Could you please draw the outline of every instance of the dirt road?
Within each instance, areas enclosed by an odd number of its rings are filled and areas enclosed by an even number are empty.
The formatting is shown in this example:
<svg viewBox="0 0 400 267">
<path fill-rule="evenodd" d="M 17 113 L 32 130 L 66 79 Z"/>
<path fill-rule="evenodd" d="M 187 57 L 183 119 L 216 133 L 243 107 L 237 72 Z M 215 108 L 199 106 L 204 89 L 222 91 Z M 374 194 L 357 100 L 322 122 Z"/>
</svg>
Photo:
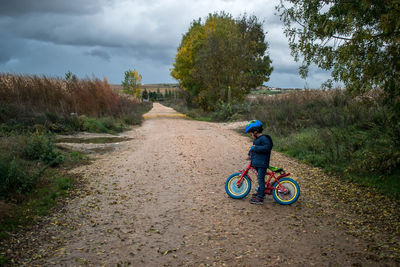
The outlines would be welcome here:
<svg viewBox="0 0 400 267">
<path fill-rule="evenodd" d="M 40 241 L 35 248 L 31 248 L 30 259 L 21 257 L 21 264 L 63 265 L 126 266 L 338 266 L 375 266 L 381 264 L 366 251 L 370 243 L 348 234 L 336 224 L 336 217 L 323 212 L 330 208 L 321 203 L 317 206 L 307 185 L 311 181 L 303 175 L 309 167 L 273 152 L 271 165 L 285 167 L 299 183 L 302 188 L 302 194 L 298 202 L 290 206 L 282 206 L 274 202 L 271 196 L 267 197 L 264 205 L 251 205 L 248 198 L 241 200 L 229 199 L 224 190 L 225 179 L 246 164 L 247 151 L 251 144 L 251 140 L 228 129 L 226 125 L 190 120 L 168 108 L 156 103 L 141 126 L 127 133 L 133 140 L 124 143 L 119 150 L 104 155 L 90 165 L 77 168 L 75 172 L 83 173 L 88 184 L 82 194 L 68 202 L 64 209 L 50 218 L 50 223 L 35 237 L 48 236 L 47 241 Z"/>
</svg>

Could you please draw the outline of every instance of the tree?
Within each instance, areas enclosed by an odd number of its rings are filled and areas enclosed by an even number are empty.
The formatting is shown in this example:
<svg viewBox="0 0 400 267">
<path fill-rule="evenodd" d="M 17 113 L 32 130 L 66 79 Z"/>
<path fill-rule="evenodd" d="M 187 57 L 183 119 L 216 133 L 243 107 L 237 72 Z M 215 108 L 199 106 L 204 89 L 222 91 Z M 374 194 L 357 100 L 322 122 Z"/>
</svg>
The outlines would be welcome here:
<svg viewBox="0 0 400 267">
<path fill-rule="evenodd" d="M 150 101 L 154 102 L 155 101 L 158 99 L 157 93 L 155 92 L 149 92 L 149 97 Z"/>
<path fill-rule="evenodd" d="M 148 89 L 144 89 L 144 91 L 142 93 L 142 99 L 144 99 L 148 100 L 149 98 L 149 94 L 147 90 Z"/>
<path fill-rule="evenodd" d="M 228 104 L 231 100 L 242 101 L 251 88 L 254 88 L 269 80 L 269 76 L 272 71 L 270 56 L 265 55 L 268 45 L 265 41 L 265 36 L 261 24 L 255 16 L 233 19 L 231 15 L 222 12 L 218 14 L 210 14 L 203 25 L 201 19 L 192 22 L 190 29 L 183 37 L 175 59 L 174 67 L 171 71 L 171 75 L 179 81 L 181 87 L 190 93 L 189 102 L 193 101 L 204 109 L 214 109 L 219 100 Z"/>
<path fill-rule="evenodd" d="M 160 91 L 160 88 L 157 88 L 156 94 L 157 100 L 163 100 L 163 95 Z"/>
<path fill-rule="evenodd" d="M 77 76 L 70 71 L 69 71 L 65 73 L 65 80 L 69 82 L 76 82 L 78 80 Z"/>
<path fill-rule="evenodd" d="M 140 88 L 142 76 L 135 69 L 133 70 L 129 70 L 125 71 L 125 77 L 123 83 L 122 81 L 123 91 L 124 93 L 136 96 L 139 100 L 140 99 L 141 93 Z"/>
<path fill-rule="evenodd" d="M 292 54 L 298 61 L 301 54 L 304 58 L 300 73 L 303 77 L 307 76 L 308 67 L 313 63 L 323 69 L 332 71 L 332 76 L 335 81 L 343 81 L 349 91 L 359 94 L 375 88 L 382 88 L 391 99 L 396 99 L 399 104 L 400 77 L 400 2 L 396 0 L 384 0 L 380 1 L 360 0 L 355 1 L 347 0 L 325 0 L 321 1 L 313 0 L 282 0 L 277 9 L 285 25 L 285 33 L 288 38 Z"/>
</svg>

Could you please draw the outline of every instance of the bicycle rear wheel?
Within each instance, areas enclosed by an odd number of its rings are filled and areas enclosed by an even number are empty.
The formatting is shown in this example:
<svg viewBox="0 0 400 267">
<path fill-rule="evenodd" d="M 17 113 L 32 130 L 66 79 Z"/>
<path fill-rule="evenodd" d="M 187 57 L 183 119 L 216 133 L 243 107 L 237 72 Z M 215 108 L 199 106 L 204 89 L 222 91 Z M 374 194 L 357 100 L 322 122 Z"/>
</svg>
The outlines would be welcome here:
<svg viewBox="0 0 400 267">
<path fill-rule="evenodd" d="M 237 182 L 240 179 L 241 173 L 235 173 L 231 175 L 230 175 L 226 181 L 225 186 L 226 193 L 232 198 L 236 199 L 240 199 L 246 197 L 249 193 L 251 189 L 251 181 L 248 176 L 245 175 L 242 180 L 240 185 L 238 187 Z"/>
<path fill-rule="evenodd" d="M 296 202 L 300 195 L 300 188 L 297 182 L 294 180 L 290 178 L 283 178 L 279 180 L 280 186 L 277 181 L 274 185 L 275 188 L 272 193 L 274 200 L 280 204 L 284 205 L 288 205 L 293 203 Z"/>
</svg>

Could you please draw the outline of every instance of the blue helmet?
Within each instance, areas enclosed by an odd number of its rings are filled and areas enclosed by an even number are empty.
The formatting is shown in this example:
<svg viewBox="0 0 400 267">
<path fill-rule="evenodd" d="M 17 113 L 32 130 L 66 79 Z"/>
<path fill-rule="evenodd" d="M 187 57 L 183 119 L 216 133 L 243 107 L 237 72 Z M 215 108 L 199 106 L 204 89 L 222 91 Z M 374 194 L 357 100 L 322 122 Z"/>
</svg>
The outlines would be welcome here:
<svg viewBox="0 0 400 267">
<path fill-rule="evenodd" d="M 256 130 L 252 128 L 257 128 L 258 131 L 259 127 L 261 127 L 262 129 L 263 124 L 258 120 L 252 120 L 246 125 L 245 132 L 245 133 L 252 132 L 254 130 Z"/>
</svg>

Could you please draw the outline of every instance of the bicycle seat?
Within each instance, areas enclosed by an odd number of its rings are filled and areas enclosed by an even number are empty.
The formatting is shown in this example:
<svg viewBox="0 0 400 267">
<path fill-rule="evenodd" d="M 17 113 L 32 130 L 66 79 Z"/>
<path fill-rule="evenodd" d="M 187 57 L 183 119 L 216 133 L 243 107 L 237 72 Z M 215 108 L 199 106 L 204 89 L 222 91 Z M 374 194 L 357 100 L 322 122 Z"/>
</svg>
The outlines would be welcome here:
<svg viewBox="0 0 400 267">
<path fill-rule="evenodd" d="M 278 167 L 270 166 L 269 165 L 269 169 L 274 172 L 278 172 L 283 171 L 283 169 Z"/>
</svg>

